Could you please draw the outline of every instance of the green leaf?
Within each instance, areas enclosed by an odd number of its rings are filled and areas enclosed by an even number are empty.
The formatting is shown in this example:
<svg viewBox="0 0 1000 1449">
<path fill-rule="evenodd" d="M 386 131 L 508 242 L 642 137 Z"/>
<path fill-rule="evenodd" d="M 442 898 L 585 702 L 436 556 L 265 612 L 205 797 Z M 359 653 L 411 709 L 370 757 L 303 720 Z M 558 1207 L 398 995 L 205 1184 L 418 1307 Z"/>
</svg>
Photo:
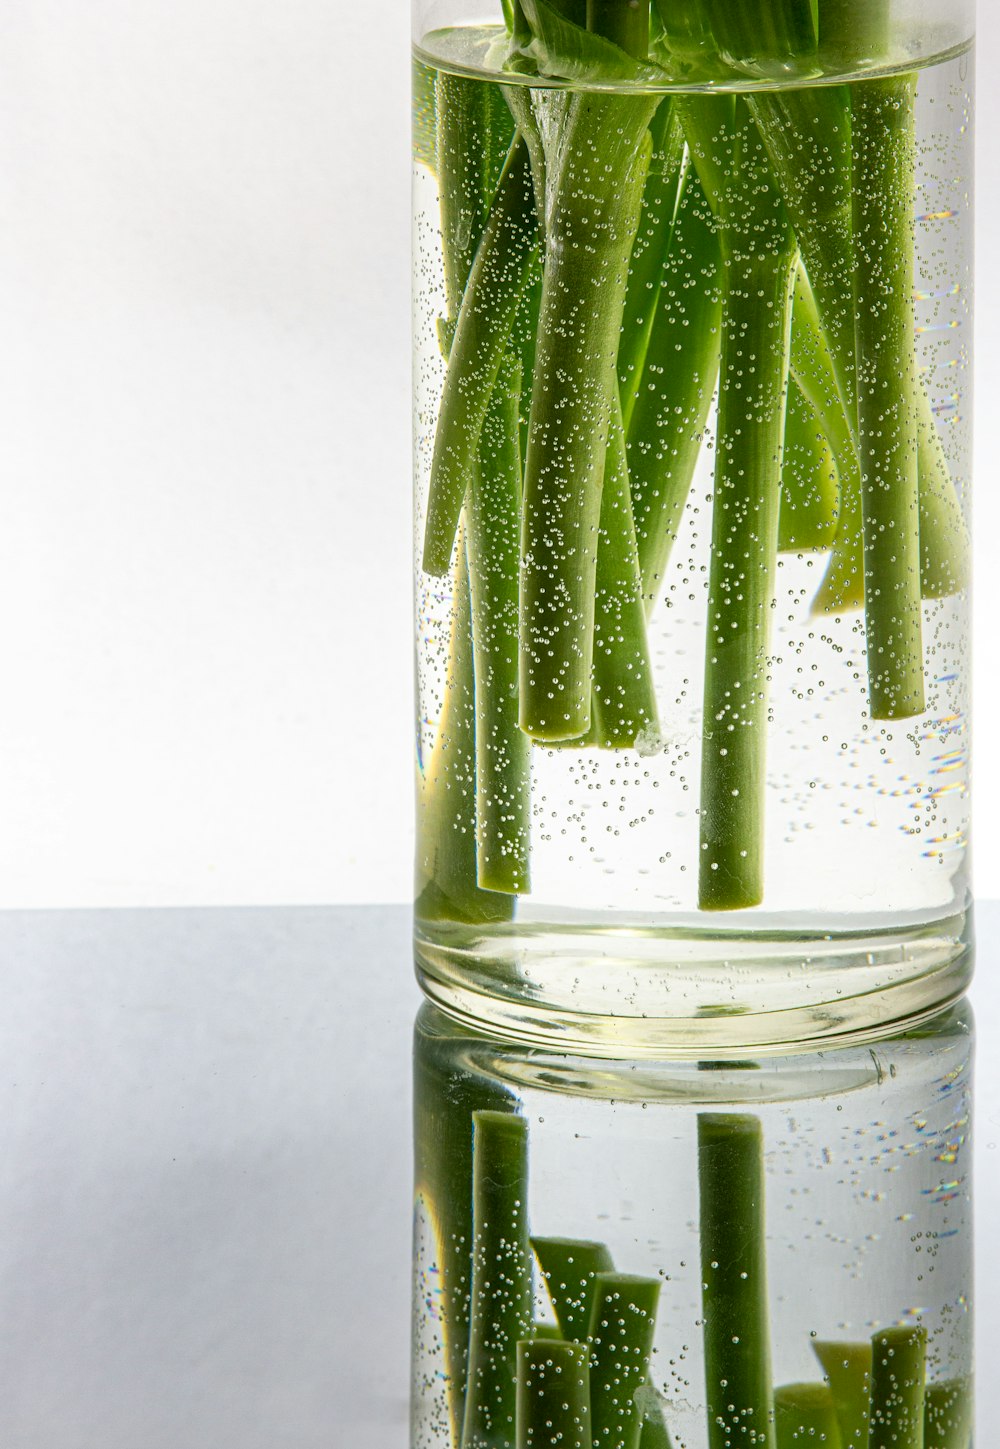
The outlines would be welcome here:
<svg viewBox="0 0 1000 1449">
<path fill-rule="evenodd" d="M 666 78 L 661 67 L 637 61 L 615 44 L 564 19 L 544 0 L 521 0 L 522 9 L 532 34 L 532 40 L 524 51 L 537 62 L 540 73 L 578 83 L 628 81 L 659 82 Z"/>
</svg>

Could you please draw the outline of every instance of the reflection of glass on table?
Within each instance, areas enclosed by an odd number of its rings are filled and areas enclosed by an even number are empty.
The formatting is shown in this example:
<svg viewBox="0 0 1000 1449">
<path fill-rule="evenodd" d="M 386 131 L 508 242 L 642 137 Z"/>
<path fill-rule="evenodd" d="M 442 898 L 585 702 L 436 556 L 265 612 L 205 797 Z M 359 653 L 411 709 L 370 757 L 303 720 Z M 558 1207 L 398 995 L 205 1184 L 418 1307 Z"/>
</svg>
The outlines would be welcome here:
<svg viewBox="0 0 1000 1449">
<path fill-rule="evenodd" d="M 425 1006 L 416 1029 L 416 1219 L 413 1449 L 541 1444 L 597 1443 L 618 1449 L 789 1444 L 943 1445 L 967 1449 L 971 1438 L 972 1296 L 971 1169 L 972 1015 L 966 1003 L 914 1031 L 869 1045 L 744 1061 L 611 1061 L 565 1056 L 480 1036 Z"/>
</svg>

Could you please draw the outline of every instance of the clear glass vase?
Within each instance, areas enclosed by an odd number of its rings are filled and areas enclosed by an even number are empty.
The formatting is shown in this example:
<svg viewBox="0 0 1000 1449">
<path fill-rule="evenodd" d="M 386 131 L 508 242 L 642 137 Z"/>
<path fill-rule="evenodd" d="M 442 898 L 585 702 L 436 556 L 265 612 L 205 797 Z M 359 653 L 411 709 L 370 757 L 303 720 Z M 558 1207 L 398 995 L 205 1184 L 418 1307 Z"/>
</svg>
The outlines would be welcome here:
<svg viewBox="0 0 1000 1449">
<path fill-rule="evenodd" d="M 607 1061 L 512 1045 L 460 1028 L 429 1004 L 417 1020 L 415 1062 L 415 1207 L 412 1449 L 806 1449 L 890 1449 L 970 1449 L 972 1429 L 971 1015 L 961 1004 L 919 1030 L 877 1044 L 739 1061 Z"/>
<path fill-rule="evenodd" d="M 969 523 L 972 216 L 972 3 L 959 0 L 417 0 L 415 26 L 415 405 L 418 833 L 416 954 L 425 989 L 450 1009 L 535 1038 L 622 1046 L 772 1044 L 853 1031 L 940 1007 L 968 984 Z"/>
</svg>

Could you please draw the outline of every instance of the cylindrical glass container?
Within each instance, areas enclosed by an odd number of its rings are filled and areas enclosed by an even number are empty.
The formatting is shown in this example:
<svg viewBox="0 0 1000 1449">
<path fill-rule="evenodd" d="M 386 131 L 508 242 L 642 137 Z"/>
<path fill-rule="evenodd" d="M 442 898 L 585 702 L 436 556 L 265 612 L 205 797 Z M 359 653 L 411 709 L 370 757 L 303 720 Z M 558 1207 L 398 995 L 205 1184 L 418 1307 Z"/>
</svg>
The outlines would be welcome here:
<svg viewBox="0 0 1000 1449">
<path fill-rule="evenodd" d="M 967 983 L 972 0 L 417 0 L 415 28 L 415 399 L 418 760 L 417 956 L 426 989 L 452 1009 L 534 1037 L 642 1043 L 779 1043 L 939 1008 Z"/>
<path fill-rule="evenodd" d="M 970 1449 L 972 1412 L 971 1014 L 962 1004 L 915 1032 L 870 1045 L 743 1061 L 614 1062 L 516 1046 L 461 1029 L 428 1004 L 416 1028 L 414 1341 L 411 1449 L 665 1449 L 780 1449 L 925 1446 Z"/>
</svg>

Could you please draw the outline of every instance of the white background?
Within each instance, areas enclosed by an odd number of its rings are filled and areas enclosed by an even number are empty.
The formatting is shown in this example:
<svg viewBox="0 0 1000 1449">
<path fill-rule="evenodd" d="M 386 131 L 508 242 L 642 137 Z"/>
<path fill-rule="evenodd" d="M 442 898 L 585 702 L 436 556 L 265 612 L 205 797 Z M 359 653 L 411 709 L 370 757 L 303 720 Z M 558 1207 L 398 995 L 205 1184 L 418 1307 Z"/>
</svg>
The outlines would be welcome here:
<svg viewBox="0 0 1000 1449">
<path fill-rule="evenodd" d="M 12 0 L 0 10 L 0 907 L 405 900 L 410 890 L 412 652 L 409 615 L 408 234 L 409 21 L 406 6 L 314 0 Z M 1000 502 L 994 476 L 1000 452 L 1000 356 L 995 325 L 1000 289 L 990 241 L 1000 224 L 997 190 L 1000 89 L 989 81 L 1000 55 L 1000 12 L 984 4 L 981 17 L 978 513 L 978 891 L 1000 896 L 1000 752 L 995 747 L 1000 673 L 993 664 Z"/>
</svg>

